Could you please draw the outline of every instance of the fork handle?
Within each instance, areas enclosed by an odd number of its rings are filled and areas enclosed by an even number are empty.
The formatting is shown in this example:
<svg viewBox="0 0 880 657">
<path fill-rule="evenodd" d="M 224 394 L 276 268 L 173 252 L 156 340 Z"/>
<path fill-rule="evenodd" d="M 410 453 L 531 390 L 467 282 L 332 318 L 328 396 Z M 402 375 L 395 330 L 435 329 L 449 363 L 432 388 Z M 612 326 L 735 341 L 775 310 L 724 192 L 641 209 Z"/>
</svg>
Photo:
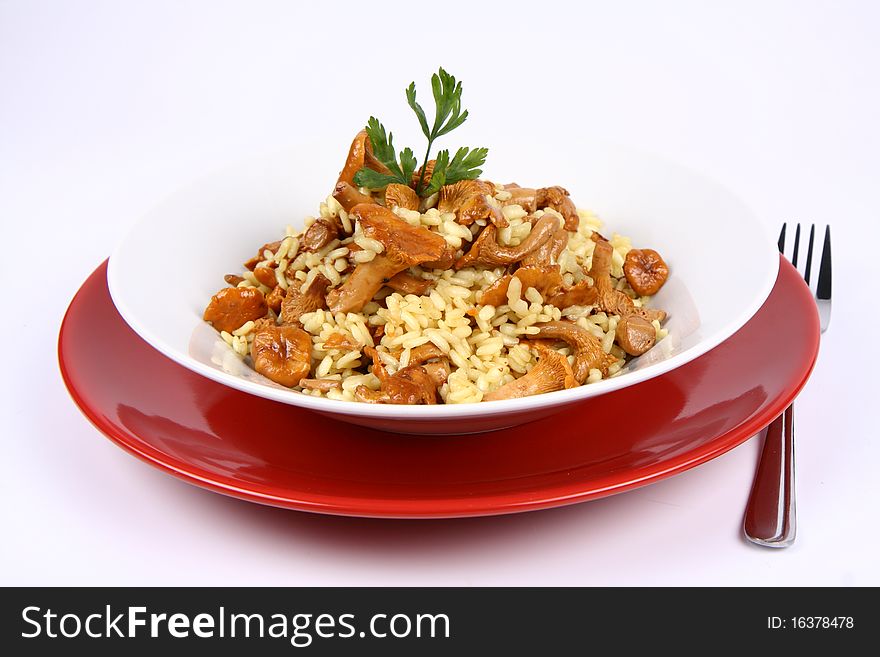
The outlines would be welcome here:
<svg viewBox="0 0 880 657">
<path fill-rule="evenodd" d="M 794 481 L 795 473 L 794 454 L 793 403 L 766 429 L 766 435 L 744 519 L 744 533 L 749 540 L 763 546 L 781 548 L 790 546 L 794 542 L 796 531 L 796 513 Z"/>
</svg>

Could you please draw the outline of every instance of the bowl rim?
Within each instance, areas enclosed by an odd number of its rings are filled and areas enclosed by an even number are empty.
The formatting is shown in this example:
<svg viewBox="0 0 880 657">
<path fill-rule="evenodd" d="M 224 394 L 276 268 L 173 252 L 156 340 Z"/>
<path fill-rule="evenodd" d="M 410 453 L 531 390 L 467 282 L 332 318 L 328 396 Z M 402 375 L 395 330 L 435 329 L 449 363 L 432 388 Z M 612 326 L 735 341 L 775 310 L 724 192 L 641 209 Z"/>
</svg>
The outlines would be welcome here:
<svg viewBox="0 0 880 657">
<path fill-rule="evenodd" d="M 742 205 L 753 224 L 748 229 L 761 235 L 754 244 L 767 244 L 766 248 L 752 255 L 766 259 L 766 276 L 743 310 L 717 330 L 672 356 L 619 376 L 571 388 L 522 398 L 454 404 L 416 405 L 375 404 L 315 397 L 290 389 L 280 388 L 247 380 L 208 365 L 169 344 L 142 322 L 120 291 L 119 275 L 121 254 L 128 246 L 132 234 L 140 227 L 150 221 L 154 213 L 173 198 L 226 171 L 256 161 L 263 161 L 288 151 L 291 147 L 274 149 L 229 163 L 196 178 L 167 194 L 136 220 L 114 248 L 108 260 L 107 281 L 112 300 L 123 319 L 148 344 L 167 357 L 202 376 L 246 393 L 281 403 L 299 406 L 326 414 L 402 420 L 448 420 L 463 416 L 474 417 L 503 414 L 512 411 L 520 412 L 580 402 L 655 378 L 698 358 L 728 339 L 754 316 L 768 298 L 778 277 L 779 261 L 774 239 L 752 209 L 733 191 L 713 178 L 661 155 L 610 140 L 590 137 L 590 141 L 603 143 L 609 147 L 663 162 L 712 185 Z"/>
</svg>

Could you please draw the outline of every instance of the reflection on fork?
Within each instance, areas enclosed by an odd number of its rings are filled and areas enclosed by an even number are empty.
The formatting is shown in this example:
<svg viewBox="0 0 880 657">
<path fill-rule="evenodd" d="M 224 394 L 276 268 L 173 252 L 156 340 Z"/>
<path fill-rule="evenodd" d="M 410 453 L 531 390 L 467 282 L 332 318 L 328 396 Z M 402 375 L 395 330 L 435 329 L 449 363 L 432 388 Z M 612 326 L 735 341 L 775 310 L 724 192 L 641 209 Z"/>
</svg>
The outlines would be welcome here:
<svg viewBox="0 0 880 657">
<path fill-rule="evenodd" d="M 744 532 L 747 539 L 759 545 L 778 548 L 787 547 L 794 543 L 796 535 L 795 462 L 794 453 L 794 407 L 793 402 L 766 430 L 764 444 L 744 518 Z M 792 249 L 789 255 L 785 254 L 787 225 L 783 224 L 778 243 L 780 253 L 787 256 L 793 265 L 801 271 L 805 281 L 814 291 L 819 315 L 821 332 L 825 332 L 830 321 L 832 279 L 830 226 L 826 226 L 822 250 L 819 256 L 819 272 L 814 289 L 811 285 L 814 258 L 815 224 L 811 225 L 805 258 L 800 258 L 801 224 L 796 225 Z"/>
</svg>

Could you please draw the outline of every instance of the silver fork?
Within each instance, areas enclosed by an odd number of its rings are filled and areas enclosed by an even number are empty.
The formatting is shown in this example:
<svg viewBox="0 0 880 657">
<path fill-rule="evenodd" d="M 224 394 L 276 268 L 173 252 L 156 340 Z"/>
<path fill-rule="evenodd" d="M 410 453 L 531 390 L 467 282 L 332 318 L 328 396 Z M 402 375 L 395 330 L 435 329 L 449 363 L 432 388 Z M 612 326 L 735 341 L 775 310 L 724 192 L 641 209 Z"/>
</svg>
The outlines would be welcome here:
<svg viewBox="0 0 880 657">
<path fill-rule="evenodd" d="M 795 471 L 794 448 L 794 407 L 793 403 L 767 428 L 764 444 L 746 510 L 743 527 L 746 538 L 755 543 L 767 547 L 782 548 L 793 545 L 796 535 Z M 830 226 L 826 226 L 815 292 L 820 321 L 821 333 L 825 332 L 830 321 L 831 303 L 831 255 Z M 810 285 L 814 249 L 815 225 L 811 225 L 803 273 L 806 283 Z M 799 223 L 796 227 L 792 253 L 789 259 L 798 268 L 801 227 Z M 785 254 L 787 224 L 783 224 L 778 243 L 780 253 Z"/>
</svg>

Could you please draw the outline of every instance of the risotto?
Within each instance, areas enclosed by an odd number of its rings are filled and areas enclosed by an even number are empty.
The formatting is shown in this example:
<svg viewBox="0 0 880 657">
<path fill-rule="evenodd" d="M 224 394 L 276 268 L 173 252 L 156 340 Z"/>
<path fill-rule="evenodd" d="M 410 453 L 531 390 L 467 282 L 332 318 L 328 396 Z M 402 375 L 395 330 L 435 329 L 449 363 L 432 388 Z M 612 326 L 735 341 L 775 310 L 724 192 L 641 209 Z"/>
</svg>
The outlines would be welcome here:
<svg viewBox="0 0 880 657">
<path fill-rule="evenodd" d="M 210 301 L 204 315 L 238 358 L 272 381 L 303 394 L 366 403 L 471 403 L 515 398 L 588 384 L 619 375 L 627 360 L 644 352 L 666 336 L 664 311 L 650 307 L 650 298 L 665 282 L 669 269 L 655 250 L 633 248 L 629 238 L 615 234 L 605 238 L 599 218 L 590 211 L 577 208 L 563 187 L 528 188 L 471 177 L 440 185 L 438 165 L 453 173 L 454 159 L 443 162 L 441 154 L 399 181 L 376 186 L 401 170 L 381 159 L 384 128 L 374 120 L 356 136 L 333 193 L 320 204 L 317 216 L 306 217 L 301 232 L 289 227 L 279 240 L 263 245 Z M 359 175 L 364 169 L 387 178 Z"/>
</svg>

